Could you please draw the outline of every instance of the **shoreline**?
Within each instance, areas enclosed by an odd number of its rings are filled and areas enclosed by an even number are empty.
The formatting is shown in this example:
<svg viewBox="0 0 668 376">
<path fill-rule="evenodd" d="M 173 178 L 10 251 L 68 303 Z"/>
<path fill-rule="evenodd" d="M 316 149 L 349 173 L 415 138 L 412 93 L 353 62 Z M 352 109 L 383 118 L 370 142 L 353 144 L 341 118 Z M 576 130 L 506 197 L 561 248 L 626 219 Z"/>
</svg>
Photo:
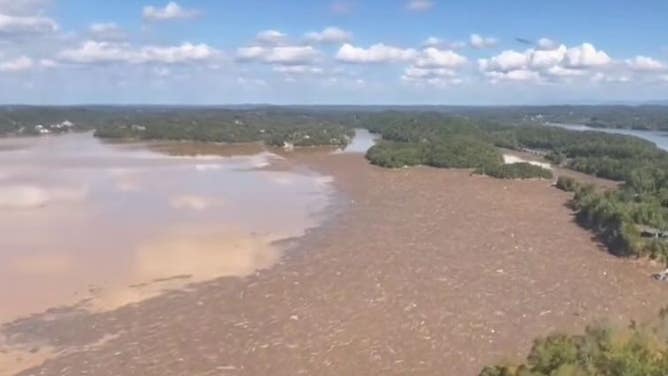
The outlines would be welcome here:
<svg viewBox="0 0 668 376">
<path fill-rule="evenodd" d="M 367 164 L 362 155 L 304 153 L 291 158 L 307 167 L 334 177 L 333 185 L 340 196 L 336 211 L 325 222 L 294 241 L 282 259 L 271 268 L 243 278 L 227 277 L 193 285 L 186 291 L 178 291 L 109 312 L 45 320 L 34 318 L 3 327 L 3 332 L 25 340 L 42 341 L 42 347 L 57 343 L 64 349 L 79 349 L 19 374 L 54 373 L 67 366 L 72 373 L 84 371 L 97 375 L 139 373 L 146 375 L 197 374 L 274 374 L 278 375 L 378 373 L 391 374 L 477 374 L 481 366 L 509 355 L 522 356 L 535 337 L 556 329 L 575 332 L 595 319 L 619 313 L 610 320 L 620 322 L 654 316 L 668 292 L 648 277 L 646 265 L 612 257 L 599 248 L 588 232 L 573 223 L 571 211 L 564 206 L 569 195 L 553 188 L 545 181 L 507 181 L 471 175 L 468 171 L 421 168 L 387 170 Z M 109 335 L 119 335 L 99 346 L 90 345 Z"/>
</svg>

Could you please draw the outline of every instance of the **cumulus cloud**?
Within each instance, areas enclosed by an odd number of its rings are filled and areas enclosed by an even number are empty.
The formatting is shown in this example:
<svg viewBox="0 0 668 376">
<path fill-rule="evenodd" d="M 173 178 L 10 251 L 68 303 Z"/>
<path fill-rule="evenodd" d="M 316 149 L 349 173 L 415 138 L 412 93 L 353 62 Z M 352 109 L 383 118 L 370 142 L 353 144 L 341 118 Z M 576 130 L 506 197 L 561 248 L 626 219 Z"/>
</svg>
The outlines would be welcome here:
<svg viewBox="0 0 668 376">
<path fill-rule="evenodd" d="M 139 48 L 132 48 L 128 43 L 115 43 L 104 41 L 89 41 L 84 42 L 79 48 L 61 51 L 59 55 L 60 59 L 67 62 L 84 64 L 103 63 L 112 63 L 117 62 L 137 64 L 150 63 L 157 63 L 172 64 L 205 61 L 214 57 L 217 53 L 217 51 L 205 44 L 196 44 L 186 43 L 176 46 L 147 46 Z"/>
<path fill-rule="evenodd" d="M 346 42 L 338 51 L 336 55 L 336 59 L 343 62 L 356 64 L 375 63 L 384 63 L 411 60 L 417 56 L 417 51 L 414 49 L 405 49 L 386 45 L 381 43 L 373 45 L 368 48 L 356 47 Z"/>
<path fill-rule="evenodd" d="M 328 27 L 323 30 L 319 32 L 310 32 L 305 35 L 306 40 L 312 43 L 331 44 L 337 44 L 341 43 L 350 42 L 353 38 L 352 33 L 341 29 L 337 27 Z"/>
<path fill-rule="evenodd" d="M 33 60 L 26 56 L 22 56 L 15 59 L 7 61 L 0 62 L 0 72 L 16 72 L 25 71 L 30 69 L 34 67 L 34 63 Z"/>
<path fill-rule="evenodd" d="M 568 48 L 564 45 L 554 46 L 547 48 L 552 42 L 542 41 L 542 49 L 540 40 L 538 48 L 528 49 L 522 52 L 511 50 L 506 50 L 495 56 L 485 59 L 478 59 L 479 70 L 494 82 L 503 80 L 518 81 L 539 81 L 544 78 L 555 79 L 589 75 L 593 69 L 602 68 L 613 61 L 604 51 L 597 50 L 593 45 L 586 43 L 576 47 Z"/>
<path fill-rule="evenodd" d="M 287 35 L 279 31 L 275 30 L 265 30 L 260 32 L 256 36 L 256 41 L 261 44 L 272 45 L 277 45 L 282 43 L 287 39 Z"/>
<path fill-rule="evenodd" d="M 666 70 L 667 67 L 666 64 L 650 57 L 644 56 L 637 56 L 632 59 L 626 60 L 626 63 L 632 70 L 640 72 L 658 72 Z"/>
<path fill-rule="evenodd" d="M 159 21 L 180 20 L 193 18 L 199 15 L 198 10 L 186 9 L 173 1 L 168 3 L 163 7 L 149 6 L 145 6 L 142 13 L 145 20 L 150 21 Z"/>
<path fill-rule="evenodd" d="M 478 49 L 490 48 L 496 46 L 497 42 L 498 42 L 496 38 L 490 37 L 485 37 L 478 34 L 471 34 L 469 40 L 471 47 Z"/>
<path fill-rule="evenodd" d="M 522 69 L 526 67 L 528 60 L 527 54 L 511 50 L 505 50 L 498 55 L 487 59 L 479 59 L 479 68 L 483 71 L 489 71 L 508 72 L 514 70 Z"/>
<path fill-rule="evenodd" d="M 406 8 L 411 11 L 421 12 L 426 11 L 427 11 L 433 8 L 435 4 L 433 1 L 429 0 L 411 0 L 406 4 Z"/>
<path fill-rule="evenodd" d="M 272 47 L 258 46 L 250 46 L 237 49 L 237 59 L 241 61 L 256 61 L 270 64 L 287 65 L 308 65 L 314 62 L 319 55 L 319 52 L 311 46 L 276 46 Z"/>
<path fill-rule="evenodd" d="M 418 56 L 415 62 L 415 66 L 419 68 L 447 68 L 451 69 L 460 67 L 467 63 L 467 58 L 450 50 L 440 50 L 434 47 L 430 47 L 423 50 Z"/>
<path fill-rule="evenodd" d="M 604 51 L 598 50 L 590 43 L 584 43 L 581 45 L 568 49 L 566 55 L 565 64 L 570 67 L 577 68 L 587 68 L 606 65 L 610 63 L 612 60 Z"/>
<path fill-rule="evenodd" d="M 565 45 L 561 45 L 557 47 L 552 49 L 541 49 L 533 51 L 529 51 L 527 55 L 528 55 L 529 64 L 530 64 L 532 68 L 547 68 L 552 67 L 561 63 L 566 55 L 567 49 Z"/>
<path fill-rule="evenodd" d="M 421 85 L 444 86 L 463 82 L 458 76 L 456 71 L 468 62 L 467 58 L 458 54 L 451 50 L 443 50 L 433 47 L 428 47 L 421 51 L 415 58 L 412 65 L 406 68 L 401 78 L 403 81 Z"/>
<path fill-rule="evenodd" d="M 44 34 L 59 31 L 59 25 L 53 20 L 49 18 L 41 16 L 25 16 L 2 14 L 3 10 L 0 8 L 0 35 L 5 34 L 13 35 L 22 34 Z"/>
</svg>

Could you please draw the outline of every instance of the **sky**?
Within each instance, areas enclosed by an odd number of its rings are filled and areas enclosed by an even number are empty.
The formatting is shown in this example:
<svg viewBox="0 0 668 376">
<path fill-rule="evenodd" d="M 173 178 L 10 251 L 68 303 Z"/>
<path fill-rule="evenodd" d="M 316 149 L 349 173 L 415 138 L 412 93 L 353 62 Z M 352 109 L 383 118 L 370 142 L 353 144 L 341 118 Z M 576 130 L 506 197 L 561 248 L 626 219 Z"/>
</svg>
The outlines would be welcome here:
<svg viewBox="0 0 668 376">
<path fill-rule="evenodd" d="M 668 0 L 562 0 L 558 1 L 428 0 L 172 0 L 0 0 L 0 104 L 177 104 L 200 105 L 249 104 L 309 104 L 484 105 L 640 102 L 668 100 Z"/>
</svg>

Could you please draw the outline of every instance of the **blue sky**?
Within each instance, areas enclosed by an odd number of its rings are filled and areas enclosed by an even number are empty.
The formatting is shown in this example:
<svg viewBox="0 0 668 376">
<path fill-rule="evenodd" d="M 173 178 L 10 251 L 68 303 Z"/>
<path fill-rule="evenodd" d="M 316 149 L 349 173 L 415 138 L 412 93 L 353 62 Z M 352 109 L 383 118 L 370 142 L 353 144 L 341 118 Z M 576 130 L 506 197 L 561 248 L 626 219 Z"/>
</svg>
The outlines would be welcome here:
<svg viewBox="0 0 668 376">
<path fill-rule="evenodd" d="M 182 0 L 177 2 L 146 0 L 103 1 L 81 0 L 0 0 L 0 103 L 61 104 L 100 103 L 226 104 L 243 103 L 310 104 L 533 104 L 668 100 L 668 2 L 661 0 L 631 2 L 618 0 L 506 1 L 400 0 L 244 1 Z"/>
</svg>

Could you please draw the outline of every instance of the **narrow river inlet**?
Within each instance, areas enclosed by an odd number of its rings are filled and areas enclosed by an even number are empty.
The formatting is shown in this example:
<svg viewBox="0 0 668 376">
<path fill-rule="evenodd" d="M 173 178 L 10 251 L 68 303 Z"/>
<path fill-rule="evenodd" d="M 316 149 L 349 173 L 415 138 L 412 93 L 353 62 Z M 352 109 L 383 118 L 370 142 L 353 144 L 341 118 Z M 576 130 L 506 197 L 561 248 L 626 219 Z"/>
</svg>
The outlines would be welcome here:
<svg viewBox="0 0 668 376">
<path fill-rule="evenodd" d="M 191 282 L 225 276 L 243 276 L 270 266 L 278 260 L 281 250 L 276 241 L 301 235 L 324 218 L 324 211 L 333 193 L 330 178 L 294 165 L 259 145 L 232 146 L 177 143 L 149 144 L 104 144 L 87 133 L 53 137 L 0 140 L 0 285 L 11 288 L 0 288 L 0 323 L 59 305 L 79 303 L 87 309 L 110 309 L 147 298 L 167 289 L 181 287 Z"/>
</svg>

